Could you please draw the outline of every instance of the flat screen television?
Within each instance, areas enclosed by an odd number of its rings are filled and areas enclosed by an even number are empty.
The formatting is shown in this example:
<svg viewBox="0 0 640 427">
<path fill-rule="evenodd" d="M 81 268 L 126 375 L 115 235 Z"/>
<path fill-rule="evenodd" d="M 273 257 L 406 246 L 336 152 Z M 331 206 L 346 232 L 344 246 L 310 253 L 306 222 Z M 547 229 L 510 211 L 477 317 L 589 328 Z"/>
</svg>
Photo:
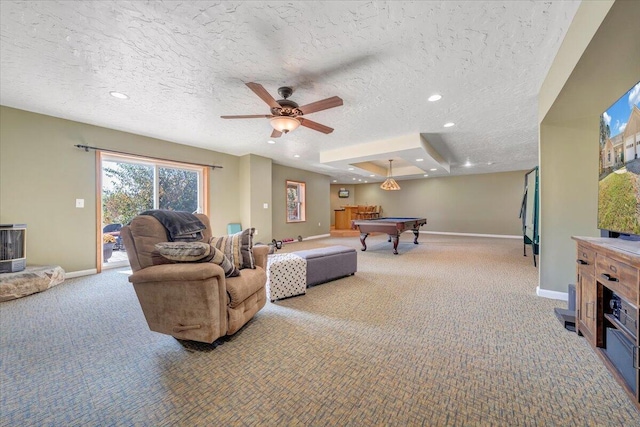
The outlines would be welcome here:
<svg viewBox="0 0 640 427">
<path fill-rule="evenodd" d="M 640 81 L 623 95 L 600 116 L 600 149 L 599 172 L 598 211 L 598 228 L 602 230 L 604 236 L 617 237 L 632 240 L 640 240 Z"/>
</svg>

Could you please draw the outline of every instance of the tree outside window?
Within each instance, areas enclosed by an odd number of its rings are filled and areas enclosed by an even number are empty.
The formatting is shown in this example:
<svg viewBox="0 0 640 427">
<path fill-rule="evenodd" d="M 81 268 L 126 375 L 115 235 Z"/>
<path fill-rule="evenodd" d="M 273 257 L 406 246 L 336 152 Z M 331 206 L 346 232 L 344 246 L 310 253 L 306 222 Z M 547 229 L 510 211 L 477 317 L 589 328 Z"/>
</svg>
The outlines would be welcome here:
<svg viewBox="0 0 640 427">
<path fill-rule="evenodd" d="M 305 197 L 305 182 L 290 181 L 286 181 L 286 196 L 287 210 L 286 222 L 302 222 L 306 220 Z"/>
<path fill-rule="evenodd" d="M 203 195 L 202 176 L 205 168 L 199 167 L 188 168 L 155 163 L 151 161 L 138 160 L 113 156 L 109 156 L 102 161 L 103 179 L 102 200 L 103 220 L 104 224 L 118 223 L 126 224 L 142 211 L 153 209 L 163 209 L 176 211 L 197 212 L 202 204 Z"/>
</svg>

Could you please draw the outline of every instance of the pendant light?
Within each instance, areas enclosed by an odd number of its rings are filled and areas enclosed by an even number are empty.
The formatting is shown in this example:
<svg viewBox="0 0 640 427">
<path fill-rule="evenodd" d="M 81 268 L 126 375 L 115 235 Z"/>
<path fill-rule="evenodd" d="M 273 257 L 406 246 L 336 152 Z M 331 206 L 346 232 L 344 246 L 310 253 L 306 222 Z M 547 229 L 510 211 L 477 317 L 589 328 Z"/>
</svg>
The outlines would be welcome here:
<svg viewBox="0 0 640 427">
<path fill-rule="evenodd" d="M 388 173 L 387 178 L 381 185 L 380 188 L 384 190 L 391 191 L 400 190 L 400 186 L 397 183 L 393 178 L 392 167 L 392 161 L 390 158 L 389 163 L 389 169 Z"/>
</svg>

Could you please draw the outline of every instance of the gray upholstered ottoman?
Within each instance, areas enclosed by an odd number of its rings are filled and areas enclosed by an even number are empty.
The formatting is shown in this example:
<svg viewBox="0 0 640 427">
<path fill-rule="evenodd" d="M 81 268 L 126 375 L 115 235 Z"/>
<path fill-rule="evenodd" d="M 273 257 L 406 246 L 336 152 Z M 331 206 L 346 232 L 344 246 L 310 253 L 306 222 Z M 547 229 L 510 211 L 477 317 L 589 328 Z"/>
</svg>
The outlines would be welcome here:
<svg viewBox="0 0 640 427">
<path fill-rule="evenodd" d="M 326 282 L 350 275 L 353 275 L 357 270 L 357 253 L 354 248 L 343 246 L 333 246 L 328 247 L 292 252 L 298 256 L 307 260 L 307 271 L 306 276 L 307 282 L 307 286 L 311 286 Z"/>
</svg>

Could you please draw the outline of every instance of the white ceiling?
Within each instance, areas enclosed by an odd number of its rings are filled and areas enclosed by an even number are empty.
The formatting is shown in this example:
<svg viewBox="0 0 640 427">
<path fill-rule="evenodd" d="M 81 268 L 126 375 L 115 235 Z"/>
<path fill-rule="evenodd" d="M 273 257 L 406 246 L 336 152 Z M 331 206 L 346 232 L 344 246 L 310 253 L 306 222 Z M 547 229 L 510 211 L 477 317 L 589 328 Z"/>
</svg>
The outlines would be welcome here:
<svg viewBox="0 0 640 427">
<path fill-rule="evenodd" d="M 255 154 L 271 158 L 276 163 L 329 175 L 340 183 L 355 183 L 359 178 L 379 182 L 385 178 L 358 167 L 349 172 L 349 164 L 375 160 L 382 166 L 394 158 L 394 170 L 414 166 L 433 177 L 529 169 L 537 164 L 537 93 L 580 2 L 574 1 L 513 1 L 335 2 L 81 1 L 34 1 L 14 2 L 0 1 L 0 104 L 21 109 L 236 155 Z M 269 114 L 269 107 L 244 85 L 247 81 L 261 83 L 276 100 L 278 86 L 293 86 L 291 99 L 302 105 L 333 96 L 342 97 L 345 105 L 305 116 L 336 130 L 327 135 L 302 127 L 268 145 L 271 128 L 267 119 L 223 120 L 220 115 Z M 433 160 L 424 149 L 396 149 L 395 140 L 425 139 L 447 165 L 430 172 Z M 353 158 L 338 162 L 321 163 L 321 154 L 351 147 Z M 111 90 L 126 93 L 130 99 L 121 101 L 108 95 Z M 426 101 L 434 92 L 444 96 L 439 102 Z M 398 179 L 422 177 L 422 173 L 408 173 Z M 384 154 L 367 148 L 385 146 Z M 446 122 L 455 122 L 455 127 L 443 128 Z"/>
</svg>

